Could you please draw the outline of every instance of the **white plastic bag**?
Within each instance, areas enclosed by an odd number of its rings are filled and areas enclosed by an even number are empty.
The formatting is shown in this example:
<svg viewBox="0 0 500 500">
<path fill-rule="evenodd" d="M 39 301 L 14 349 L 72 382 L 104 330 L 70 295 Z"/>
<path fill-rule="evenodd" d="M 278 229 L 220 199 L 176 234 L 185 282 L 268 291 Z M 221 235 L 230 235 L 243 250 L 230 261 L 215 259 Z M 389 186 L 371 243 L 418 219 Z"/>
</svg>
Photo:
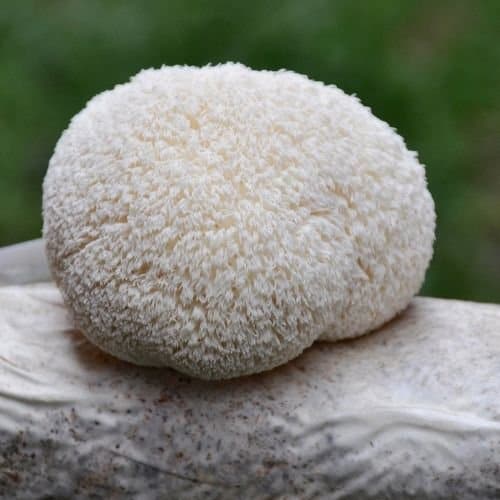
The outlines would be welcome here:
<svg viewBox="0 0 500 500">
<path fill-rule="evenodd" d="M 350 342 L 316 344 L 299 358 L 271 372 L 220 383 L 192 380 L 167 369 L 144 369 L 114 359 L 95 348 L 71 325 L 57 289 L 50 283 L 13 285 L 13 274 L 8 272 L 6 250 L 0 250 L 0 276 L 10 284 L 0 287 L 0 497 L 8 499 L 53 498 L 102 498 L 167 499 L 195 498 L 370 499 L 499 499 L 500 491 L 500 306 L 417 298 L 403 315 L 378 332 Z M 40 255 L 33 275 L 35 280 L 48 275 Z M 29 266 L 20 256 L 16 265 L 25 284 Z M 10 248 L 10 269 L 16 259 Z"/>
</svg>

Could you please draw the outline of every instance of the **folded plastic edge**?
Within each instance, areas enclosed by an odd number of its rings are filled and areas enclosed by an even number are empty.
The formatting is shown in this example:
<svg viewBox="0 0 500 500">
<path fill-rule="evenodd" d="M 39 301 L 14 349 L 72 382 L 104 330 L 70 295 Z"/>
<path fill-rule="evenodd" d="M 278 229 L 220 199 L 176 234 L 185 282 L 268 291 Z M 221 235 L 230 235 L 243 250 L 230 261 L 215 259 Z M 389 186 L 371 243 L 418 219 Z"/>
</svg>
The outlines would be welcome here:
<svg viewBox="0 0 500 500">
<path fill-rule="evenodd" d="M 0 286 L 29 284 L 34 283 L 51 281 L 51 275 L 45 253 L 45 247 L 43 239 L 37 239 L 0 248 Z"/>
</svg>

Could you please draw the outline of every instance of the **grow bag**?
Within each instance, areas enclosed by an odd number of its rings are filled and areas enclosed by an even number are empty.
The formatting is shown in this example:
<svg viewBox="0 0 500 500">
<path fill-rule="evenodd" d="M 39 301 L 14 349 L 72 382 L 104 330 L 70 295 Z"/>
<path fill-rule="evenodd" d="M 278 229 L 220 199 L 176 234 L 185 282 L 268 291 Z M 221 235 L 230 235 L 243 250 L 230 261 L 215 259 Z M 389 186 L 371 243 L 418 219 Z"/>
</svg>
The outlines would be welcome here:
<svg viewBox="0 0 500 500">
<path fill-rule="evenodd" d="M 28 283 L 30 272 L 35 281 L 49 277 L 37 242 L 0 251 L 0 498 L 123 498 L 146 499 L 218 498 L 433 499 L 496 499 L 500 497 L 500 306 L 416 297 L 404 313 L 380 330 L 355 340 L 331 344 L 317 343 L 298 358 L 270 372 L 223 382 L 204 382 L 182 376 L 171 370 L 137 367 L 104 354 L 73 328 L 56 287 L 50 282 Z M 23 285 L 15 284 L 16 273 Z"/>
</svg>

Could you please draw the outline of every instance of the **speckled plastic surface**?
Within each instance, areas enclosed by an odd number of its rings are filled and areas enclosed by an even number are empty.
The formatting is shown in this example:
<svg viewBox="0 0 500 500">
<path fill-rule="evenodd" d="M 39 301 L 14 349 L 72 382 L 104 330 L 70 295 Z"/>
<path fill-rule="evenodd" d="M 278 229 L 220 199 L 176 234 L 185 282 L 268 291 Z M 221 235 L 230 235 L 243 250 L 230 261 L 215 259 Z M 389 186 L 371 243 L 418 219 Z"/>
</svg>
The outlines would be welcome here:
<svg viewBox="0 0 500 500">
<path fill-rule="evenodd" d="M 51 283 L 0 286 L 0 499 L 76 498 L 139 499 L 227 498 L 304 499 L 499 499 L 500 495 L 500 306 L 417 298 L 403 315 L 373 335 L 335 344 L 317 344 L 295 360 L 268 373 L 225 382 L 203 382 L 189 379 L 167 369 L 142 368 L 112 359 L 95 348 L 69 323 L 58 290 Z"/>
</svg>

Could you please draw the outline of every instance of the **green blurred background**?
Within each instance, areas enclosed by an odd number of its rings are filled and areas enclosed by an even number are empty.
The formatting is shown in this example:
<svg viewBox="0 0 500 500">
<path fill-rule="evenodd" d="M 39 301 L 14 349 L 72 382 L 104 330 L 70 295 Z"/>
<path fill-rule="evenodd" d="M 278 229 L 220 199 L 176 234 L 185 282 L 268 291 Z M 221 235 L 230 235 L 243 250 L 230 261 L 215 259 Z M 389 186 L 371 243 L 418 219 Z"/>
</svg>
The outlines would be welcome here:
<svg viewBox="0 0 500 500">
<path fill-rule="evenodd" d="M 289 68 L 356 94 L 380 117 L 396 127 L 427 167 L 429 186 L 437 204 L 438 226 L 435 255 L 423 292 L 428 295 L 500 302 L 500 57 L 500 1 L 374 0 L 359 3 L 351 0 L 236 1 L 232 0 L 188 1 L 3 0 L 0 9 L 0 246 L 41 236 L 41 183 L 56 141 L 72 116 L 95 94 L 124 81 L 140 69 L 163 64 L 202 64 L 237 60 L 258 69 Z"/>
</svg>

